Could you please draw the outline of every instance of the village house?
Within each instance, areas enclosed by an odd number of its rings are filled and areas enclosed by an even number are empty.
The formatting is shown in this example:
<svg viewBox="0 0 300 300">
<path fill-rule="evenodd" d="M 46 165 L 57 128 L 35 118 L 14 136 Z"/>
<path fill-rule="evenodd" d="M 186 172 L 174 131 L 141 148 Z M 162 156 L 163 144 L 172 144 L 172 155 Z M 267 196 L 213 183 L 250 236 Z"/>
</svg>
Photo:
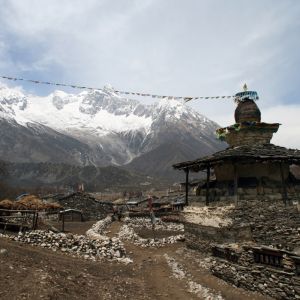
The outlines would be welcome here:
<svg viewBox="0 0 300 300">
<path fill-rule="evenodd" d="M 108 213 L 112 212 L 112 203 L 109 201 L 103 201 L 97 200 L 89 194 L 84 192 L 77 192 L 67 195 L 63 196 L 56 199 L 56 201 L 66 209 L 70 209 L 77 210 L 82 212 L 82 218 L 85 220 L 99 220 L 105 218 Z"/>
</svg>

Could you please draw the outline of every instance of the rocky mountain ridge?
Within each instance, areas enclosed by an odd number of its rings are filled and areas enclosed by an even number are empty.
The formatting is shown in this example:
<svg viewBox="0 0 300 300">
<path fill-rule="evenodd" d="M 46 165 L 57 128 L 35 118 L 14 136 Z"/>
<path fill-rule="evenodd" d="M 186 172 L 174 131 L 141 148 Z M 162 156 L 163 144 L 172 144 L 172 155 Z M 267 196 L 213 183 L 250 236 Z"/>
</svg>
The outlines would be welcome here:
<svg viewBox="0 0 300 300">
<path fill-rule="evenodd" d="M 2 135 L 0 142 L 0 159 L 13 162 L 29 163 L 42 162 L 65 163 L 83 166 L 91 165 L 100 166 L 124 166 L 128 169 L 152 175 L 168 175 L 168 170 L 172 172 L 170 165 L 180 160 L 190 159 L 209 154 L 225 146 L 215 139 L 214 132 L 218 125 L 179 101 L 167 99 L 163 99 L 159 102 L 149 105 L 145 105 L 135 100 L 124 98 L 115 93 L 111 87 L 106 87 L 101 91 L 85 91 L 78 94 L 68 94 L 61 91 L 57 91 L 45 97 L 41 97 L 24 93 L 20 90 L 1 85 L 0 90 L 0 128 Z"/>
</svg>

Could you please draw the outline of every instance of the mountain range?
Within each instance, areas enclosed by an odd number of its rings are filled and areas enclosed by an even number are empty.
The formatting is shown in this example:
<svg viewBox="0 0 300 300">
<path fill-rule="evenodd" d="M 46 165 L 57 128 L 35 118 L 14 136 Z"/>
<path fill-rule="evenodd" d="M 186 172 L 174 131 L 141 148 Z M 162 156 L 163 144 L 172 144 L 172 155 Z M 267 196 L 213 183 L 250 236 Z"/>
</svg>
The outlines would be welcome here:
<svg viewBox="0 0 300 300">
<path fill-rule="evenodd" d="M 193 159 L 224 148 L 225 144 L 218 141 L 214 133 L 219 126 L 215 123 L 183 103 L 173 99 L 163 99 L 156 103 L 148 105 L 143 104 L 136 100 L 121 97 L 108 85 L 102 90 L 85 91 L 78 94 L 70 94 L 60 91 L 56 91 L 49 95 L 42 97 L 26 93 L 19 89 L 0 85 L 0 160 L 16 163 L 39 163 L 43 162 L 60 163 L 84 167 L 92 165 L 98 167 L 117 166 L 127 170 L 141 173 L 152 176 L 164 177 L 174 180 L 178 177 L 178 173 L 172 170 L 171 164 L 182 161 Z"/>
</svg>

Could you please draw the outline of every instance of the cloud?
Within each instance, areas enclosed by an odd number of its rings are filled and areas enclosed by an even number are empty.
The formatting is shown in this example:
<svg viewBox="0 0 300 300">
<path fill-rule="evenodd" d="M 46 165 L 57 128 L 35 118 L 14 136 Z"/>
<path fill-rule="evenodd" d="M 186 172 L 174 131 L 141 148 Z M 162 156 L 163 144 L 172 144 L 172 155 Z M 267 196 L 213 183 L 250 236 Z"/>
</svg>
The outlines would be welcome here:
<svg viewBox="0 0 300 300">
<path fill-rule="evenodd" d="M 272 143 L 280 146 L 298 149 L 300 149 L 300 124 L 299 120 L 300 112 L 300 104 L 295 104 L 293 105 L 277 105 L 273 107 L 269 107 L 261 110 L 262 118 L 262 122 L 271 123 L 280 123 L 281 125 L 279 128 L 278 132 L 273 135 Z M 227 112 L 221 111 L 214 115 L 213 120 L 217 122 L 221 127 L 229 126 L 235 123 L 234 119 L 234 115 L 235 105 L 230 105 L 232 106 L 225 111 Z M 256 103 L 260 106 L 260 102 Z M 213 114 L 209 116 L 210 118 Z"/>
<path fill-rule="evenodd" d="M 182 0 L 118 0 L 114 1 L 104 0 L 60 0 L 44 1 L 36 0 L 8 1 L 0 0 L 0 73 L 15 76 L 101 87 L 109 82 L 117 89 L 180 96 L 204 96 L 231 95 L 240 90 L 243 83 L 247 82 L 250 89 L 257 90 L 261 98 L 260 105 L 263 111 L 270 111 L 274 107 L 295 105 L 299 102 L 300 38 L 300 1 L 284 0 L 251 1 L 251 6 L 247 0 L 238 1 L 232 0 L 225 1 L 211 0 L 204 1 Z M 234 106 L 232 101 L 195 101 L 191 106 L 212 119 L 222 123 L 228 117 L 233 122 L 232 113 Z M 25 84 L 24 89 L 41 94 L 50 92 L 49 88 Z"/>
<path fill-rule="evenodd" d="M 274 107 L 270 107 L 270 108 L 262 112 L 262 117 L 265 122 L 271 122 L 275 123 L 277 122 L 283 124 L 279 128 L 278 132 L 274 136 L 272 142 L 279 145 L 292 148 L 296 148 L 300 149 L 300 124 L 299 120 L 300 112 L 300 104 L 293 105 L 279 105 Z"/>
</svg>

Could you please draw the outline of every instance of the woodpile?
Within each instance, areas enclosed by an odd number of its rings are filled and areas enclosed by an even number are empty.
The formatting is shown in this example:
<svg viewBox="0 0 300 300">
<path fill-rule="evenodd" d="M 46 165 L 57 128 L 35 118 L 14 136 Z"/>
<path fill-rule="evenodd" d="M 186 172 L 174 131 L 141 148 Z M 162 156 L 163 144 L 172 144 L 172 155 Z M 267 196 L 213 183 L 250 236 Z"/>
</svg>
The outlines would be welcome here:
<svg viewBox="0 0 300 300">
<path fill-rule="evenodd" d="M 45 203 L 44 206 L 45 204 L 45 209 L 50 210 L 56 210 L 63 209 L 63 206 L 58 203 Z"/>
<path fill-rule="evenodd" d="M 15 209 L 16 207 L 16 206 L 15 202 L 12 201 L 8 199 L 3 199 L 5 200 L 0 201 L 0 209 Z"/>
<path fill-rule="evenodd" d="M 38 197 L 34 195 L 29 195 L 22 197 L 22 200 L 14 201 L 7 199 L 0 201 L 0 209 L 19 210 L 39 210 L 37 211 L 46 210 L 58 210 L 63 208 L 63 206 L 57 203 L 48 203 L 44 202 Z"/>
<path fill-rule="evenodd" d="M 16 202 L 17 205 L 19 209 L 37 210 L 41 210 L 46 209 L 46 205 L 41 199 L 34 195 L 27 195 L 29 196 L 24 196 L 21 200 L 17 201 Z"/>
</svg>

